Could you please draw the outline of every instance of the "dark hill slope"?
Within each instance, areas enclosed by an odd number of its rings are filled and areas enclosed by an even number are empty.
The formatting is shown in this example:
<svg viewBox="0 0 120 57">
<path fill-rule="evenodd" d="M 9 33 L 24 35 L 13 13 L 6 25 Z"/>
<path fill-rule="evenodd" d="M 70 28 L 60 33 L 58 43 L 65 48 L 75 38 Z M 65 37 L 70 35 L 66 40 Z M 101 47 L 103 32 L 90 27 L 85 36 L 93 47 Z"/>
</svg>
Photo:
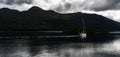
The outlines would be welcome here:
<svg viewBox="0 0 120 57">
<path fill-rule="evenodd" d="M 114 21 L 106 18 L 102 16 L 94 14 L 77 13 L 71 14 L 60 14 L 53 11 L 45 11 L 37 7 L 33 7 L 31 8 L 27 11 L 20 12 L 15 10 L 11 10 L 6 8 L 0 9 L 0 29 L 3 30 L 22 30 L 20 29 L 25 30 L 72 30 L 76 29 L 80 30 L 78 29 L 82 28 L 82 20 L 80 19 L 84 18 L 85 20 L 85 24 L 86 22 L 87 29 L 104 30 L 120 30 L 120 23 Z"/>
</svg>

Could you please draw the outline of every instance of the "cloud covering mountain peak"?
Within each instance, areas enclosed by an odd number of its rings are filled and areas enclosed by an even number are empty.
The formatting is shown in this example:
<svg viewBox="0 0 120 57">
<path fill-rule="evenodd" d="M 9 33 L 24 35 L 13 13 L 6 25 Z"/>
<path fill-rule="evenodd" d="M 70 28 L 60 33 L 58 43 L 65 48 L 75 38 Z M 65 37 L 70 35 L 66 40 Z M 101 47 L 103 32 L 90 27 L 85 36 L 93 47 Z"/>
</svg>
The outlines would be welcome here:
<svg viewBox="0 0 120 57">
<path fill-rule="evenodd" d="M 120 0 L 0 0 L 0 8 L 2 8 L 6 7 L 12 9 L 16 9 L 20 11 L 27 10 L 33 6 L 37 6 L 45 10 L 53 10 L 57 12 L 64 13 L 69 13 L 80 12 L 93 13 L 105 16 L 106 17 L 110 18 L 116 21 L 120 21 L 120 16 L 118 16 L 120 12 Z"/>
</svg>

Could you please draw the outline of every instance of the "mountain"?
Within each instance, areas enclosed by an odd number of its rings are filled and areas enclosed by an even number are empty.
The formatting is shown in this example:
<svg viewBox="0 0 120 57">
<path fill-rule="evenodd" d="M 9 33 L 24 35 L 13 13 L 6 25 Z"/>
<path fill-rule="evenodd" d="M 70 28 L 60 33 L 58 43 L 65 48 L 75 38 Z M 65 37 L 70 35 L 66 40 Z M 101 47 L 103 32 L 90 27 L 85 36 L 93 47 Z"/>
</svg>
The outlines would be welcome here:
<svg viewBox="0 0 120 57">
<path fill-rule="evenodd" d="M 75 30 L 80 30 L 82 27 L 82 18 L 86 19 L 85 20 L 86 26 L 88 30 L 103 30 L 107 31 L 116 30 L 120 30 L 120 23 L 109 19 L 99 15 L 94 14 L 78 13 L 63 14 L 57 13 L 51 10 L 50 11 L 46 11 L 42 9 L 41 9 L 38 7 L 35 6 L 31 8 L 27 11 L 24 11 L 20 12 L 16 10 L 12 10 L 7 8 L 4 8 L 0 9 L 0 30 L 62 30 L 66 31 Z"/>
</svg>

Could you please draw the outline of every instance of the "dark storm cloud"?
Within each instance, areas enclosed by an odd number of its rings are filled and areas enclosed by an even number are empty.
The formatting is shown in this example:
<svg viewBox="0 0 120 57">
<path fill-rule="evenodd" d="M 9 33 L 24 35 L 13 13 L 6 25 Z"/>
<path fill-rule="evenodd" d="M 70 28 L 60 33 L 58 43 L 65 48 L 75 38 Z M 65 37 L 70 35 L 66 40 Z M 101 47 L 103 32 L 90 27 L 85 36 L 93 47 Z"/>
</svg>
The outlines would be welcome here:
<svg viewBox="0 0 120 57">
<path fill-rule="evenodd" d="M 70 9 L 71 5 L 70 3 L 65 3 L 63 7 L 63 5 L 59 5 L 55 10 L 57 10 L 59 12 L 64 11 L 68 11 L 66 10 Z"/>
<path fill-rule="evenodd" d="M 101 3 L 98 3 L 98 5 L 96 3 L 96 7 L 96 8 L 91 9 L 91 10 L 100 11 L 109 10 L 113 10 L 120 9 L 120 6 L 117 5 L 120 4 L 120 0 L 108 0 L 104 6 L 98 7 L 97 6 L 99 5 Z"/>
<path fill-rule="evenodd" d="M 29 4 L 34 6 L 38 5 L 36 6 L 41 7 L 43 4 L 43 2 L 45 6 L 46 4 L 48 8 L 49 6 L 51 10 L 52 9 L 58 12 L 61 11 L 65 11 L 63 12 L 68 11 L 74 10 L 78 11 L 82 9 L 83 10 L 88 10 L 99 11 L 112 10 L 116 9 L 120 9 L 120 0 L 0 0 L 0 3 L 8 5 L 12 5 L 17 4 L 19 5 L 24 4 Z M 37 4 L 32 4 L 35 3 Z"/>
<path fill-rule="evenodd" d="M 18 4 L 25 4 L 23 3 L 27 4 L 30 4 L 34 1 L 32 0 L 0 0 L 0 3 L 7 4 L 7 5 Z"/>
<path fill-rule="evenodd" d="M 111 10 L 120 9 L 120 0 L 75 0 L 77 1 L 73 0 L 65 0 L 58 4 L 60 6 L 57 6 L 55 10 L 59 12 L 60 11 L 64 11 L 74 10 L 78 10 L 78 11 L 82 9 L 83 10 L 87 10 L 100 11 Z M 45 0 L 47 1 L 49 0 Z M 83 1 L 84 1 L 84 2 L 83 3 Z M 68 10 L 66 10 L 66 9 L 67 9 Z"/>
<path fill-rule="evenodd" d="M 65 6 L 68 10 L 71 6 L 71 4 L 70 3 L 66 3 Z"/>
</svg>

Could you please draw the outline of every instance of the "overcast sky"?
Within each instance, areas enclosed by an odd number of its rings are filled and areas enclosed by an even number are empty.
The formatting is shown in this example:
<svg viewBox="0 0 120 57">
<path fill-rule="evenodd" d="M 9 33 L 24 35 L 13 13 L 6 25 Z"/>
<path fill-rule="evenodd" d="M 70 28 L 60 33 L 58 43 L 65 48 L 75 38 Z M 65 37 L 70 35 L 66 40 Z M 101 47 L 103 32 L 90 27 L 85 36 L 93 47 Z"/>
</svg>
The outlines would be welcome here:
<svg viewBox="0 0 120 57">
<path fill-rule="evenodd" d="M 12 9 L 16 9 L 20 11 L 26 10 L 33 6 L 37 6 L 45 10 L 53 10 L 57 12 L 64 13 L 70 13 L 79 12 L 94 13 L 102 15 L 113 20 L 118 21 L 120 22 L 120 15 L 119 17 L 120 13 L 120 0 L 0 0 L 0 8 L 2 8 L 6 7 Z"/>
</svg>

